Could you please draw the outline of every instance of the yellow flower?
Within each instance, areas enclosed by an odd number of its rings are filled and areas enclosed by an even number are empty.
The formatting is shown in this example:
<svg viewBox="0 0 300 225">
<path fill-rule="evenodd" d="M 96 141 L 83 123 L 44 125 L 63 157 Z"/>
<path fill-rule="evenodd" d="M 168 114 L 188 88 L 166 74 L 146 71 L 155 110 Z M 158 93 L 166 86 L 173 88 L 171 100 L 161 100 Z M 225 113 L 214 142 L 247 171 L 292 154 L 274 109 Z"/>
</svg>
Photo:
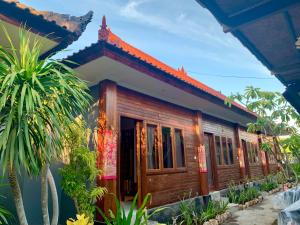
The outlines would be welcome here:
<svg viewBox="0 0 300 225">
<path fill-rule="evenodd" d="M 67 225 L 93 225 L 93 223 L 88 221 L 91 220 L 83 214 L 81 215 L 77 214 L 76 216 L 77 220 L 75 220 L 71 218 L 68 220 L 67 221 Z"/>
</svg>

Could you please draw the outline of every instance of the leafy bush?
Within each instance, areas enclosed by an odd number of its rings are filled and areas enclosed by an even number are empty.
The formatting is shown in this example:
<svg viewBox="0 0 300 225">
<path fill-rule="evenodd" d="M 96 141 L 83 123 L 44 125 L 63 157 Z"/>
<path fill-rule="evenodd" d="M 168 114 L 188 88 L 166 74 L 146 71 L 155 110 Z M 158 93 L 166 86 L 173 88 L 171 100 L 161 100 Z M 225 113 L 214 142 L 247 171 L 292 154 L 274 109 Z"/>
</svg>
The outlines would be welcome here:
<svg viewBox="0 0 300 225">
<path fill-rule="evenodd" d="M 194 225 L 200 224 L 199 219 L 200 210 L 199 212 L 197 209 L 194 201 L 190 200 L 182 200 L 179 205 L 180 213 L 179 220 L 181 221 L 180 224 L 189 225 L 191 225 L 196 224 Z"/>
<path fill-rule="evenodd" d="M 114 196 L 115 200 L 116 208 L 116 214 L 114 214 L 110 209 L 109 212 L 109 216 L 110 218 L 107 217 L 104 212 L 100 209 L 98 209 L 99 212 L 107 225 L 147 225 L 150 218 L 156 213 L 157 213 L 165 208 L 161 208 L 157 210 L 156 210 L 150 215 L 147 214 L 147 211 L 146 206 L 150 203 L 151 199 L 151 194 L 148 193 L 144 199 L 140 208 L 136 211 L 136 215 L 134 219 L 134 212 L 137 207 L 137 194 L 134 198 L 129 211 L 130 212 L 126 213 L 125 210 L 116 196 Z"/>
<path fill-rule="evenodd" d="M 85 215 L 83 214 L 81 215 L 76 215 L 76 218 L 78 219 L 75 220 L 71 218 L 67 221 L 67 225 L 93 225 L 93 223 L 91 222 L 89 222 L 89 217 L 85 217 Z"/>
<path fill-rule="evenodd" d="M 92 220 L 94 218 L 95 206 L 96 200 L 104 195 L 107 189 L 101 187 L 97 187 L 95 183 L 95 179 L 100 173 L 96 166 L 96 153 L 91 151 L 86 148 L 77 148 L 72 151 L 70 155 L 70 163 L 66 165 L 59 171 L 62 176 L 62 181 L 61 185 L 65 193 L 73 199 L 75 204 L 76 209 L 79 214 L 84 214 Z"/>
<path fill-rule="evenodd" d="M 209 202 L 206 208 L 203 209 L 200 214 L 199 220 L 202 224 L 203 223 L 207 221 L 216 217 L 217 215 L 225 213 L 228 208 L 228 204 L 227 202 L 219 201 L 209 201 Z"/>
<path fill-rule="evenodd" d="M 286 181 L 288 181 L 286 177 L 282 171 L 278 172 L 275 176 L 276 182 L 279 184 L 284 184 L 288 182 Z"/>
<path fill-rule="evenodd" d="M 96 209 L 95 203 L 97 199 L 101 198 L 106 193 L 106 189 L 101 187 L 97 187 L 95 181 L 97 177 L 102 173 L 97 167 L 97 151 L 92 151 L 87 147 L 89 138 L 90 130 L 86 128 L 84 120 L 78 117 L 75 122 L 70 125 L 68 129 L 65 130 L 64 151 L 65 153 L 64 157 L 65 165 L 60 171 L 62 178 L 62 182 L 61 184 L 62 188 L 67 195 L 73 199 L 76 208 L 77 214 L 83 214 L 89 218 L 92 222 Z"/>
<path fill-rule="evenodd" d="M 260 185 L 260 189 L 261 191 L 265 191 L 267 192 L 272 190 L 278 187 L 278 183 L 276 181 L 275 177 L 271 175 L 267 177 L 265 181 L 266 182 L 264 182 Z"/>
<path fill-rule="evenodd" d="M 229 199 L 229 201 L 230 203 L 243 204 L 258 197 L 259 197 L 260 193 L 256 188 L 252 187 L 248 187 L 242 190 L 237 189 L 231 186 L 230 186 L 228 191 L 227 196 Z"/>
<path fill-rule="evenodd" d="M 0 224 L 10 224 L 8 223 L 9 219 L 13 218 L 13 215 L 7 210 L 2 206 L 0 204 Z M 0 198 L 5 198 L 5 196 L 1 195 L 0 194 Z M 0 188 L 3 187 L 5 186 L 2 184 L 0 184 Z"/>
<path fill-rule="evenodd" d="M 180 204 L 180 211 L 179 224 L 184 225 L 198 225 L 202 224 L 207 221 L 214 218 L 218 215 L 224 213 L 228 208 L 228 203 L 220 201 L 209 201 L 207 207 L 206 207 L 202 209 L 197 209 L 195 205 L 195 202 L 191 200 L 192 201 L 182 201 Z"/>
</svg>

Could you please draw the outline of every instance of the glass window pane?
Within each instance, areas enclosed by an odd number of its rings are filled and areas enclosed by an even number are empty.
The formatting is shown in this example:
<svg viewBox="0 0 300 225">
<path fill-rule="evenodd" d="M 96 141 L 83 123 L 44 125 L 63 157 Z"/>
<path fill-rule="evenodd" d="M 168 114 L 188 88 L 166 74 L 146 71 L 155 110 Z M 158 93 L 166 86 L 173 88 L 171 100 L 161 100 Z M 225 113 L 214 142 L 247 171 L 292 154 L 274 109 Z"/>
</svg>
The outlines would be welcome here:
<svg viewBox="0 0 300 225">
<path fill-rule="evenodd" d="M 216 152 L 216 160 L 218 165 L 221 165 L 222 161 L 221 163 L 221 141 L 219 136 L 215 136 L 215 140 Z"/>
<path fill-rule="evenodd" d="M 258 146 L 259 145 L 255 144 L 255 162 L 259 162 L 259 153 Z"/>
<path fill-rule="evenodd" d="M 230 138 L 227 139 L 228 144 L 229 158 L 229 164 L 233 164 L 234 163 L 233 154 L 233 148 L 232 139 Z"/>
<path fill-rule="evenodd" d="M 176 157 L 177 167 L 183 167 L 185 166 L 184 153 L 184 142 L 182 132 L 180 129 L 175 129 L 175 135 L 176 151 Z"/>
<path fill-rule="evenodd" d="M 164 168 L 173 168 L 173 162 L 172 147 L 171 130 L 171 129 L 166 127 L 162 127 L 162 136 L 163 154 L 163 164 Z"/>
<path fill-rule="evenodd" d="M 159 167 L 159 159 L 157 139 L 157 126 L 153 125 L 147 125 L 147 165 L 148 169 L 158 169 Z"/>
<path fill-rule="evenodd" d="M 224 162 L 227 166 L 229 164 L 228 159 L 228 154 L 226 141 L 226 137 L 222 137 L 222 144 L 223 156 Z"/>
<path fill-rule="evenodd" d="M 247 149 L 248 159 L 249 163 L 252 163 L 252 153 L 251 146 L 250 142 L 247 142 Z"/>
</svg>

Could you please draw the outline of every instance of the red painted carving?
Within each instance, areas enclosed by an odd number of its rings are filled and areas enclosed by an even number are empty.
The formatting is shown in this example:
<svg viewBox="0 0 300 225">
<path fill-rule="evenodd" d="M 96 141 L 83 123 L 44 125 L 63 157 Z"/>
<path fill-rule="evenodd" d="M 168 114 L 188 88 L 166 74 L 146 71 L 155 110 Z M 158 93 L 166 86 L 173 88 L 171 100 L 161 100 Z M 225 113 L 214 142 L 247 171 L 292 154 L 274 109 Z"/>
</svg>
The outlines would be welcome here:
<svg viewBox="0 0 300 225">
<path fill-rule="evenodd" d="M 202 173 L 207 173 L 207 167 L 206 160 L 205 147 L 204 145 L 200 145 L 202 146 L 198 147 L 198 159 L 200 171 Z"/>
</svg>

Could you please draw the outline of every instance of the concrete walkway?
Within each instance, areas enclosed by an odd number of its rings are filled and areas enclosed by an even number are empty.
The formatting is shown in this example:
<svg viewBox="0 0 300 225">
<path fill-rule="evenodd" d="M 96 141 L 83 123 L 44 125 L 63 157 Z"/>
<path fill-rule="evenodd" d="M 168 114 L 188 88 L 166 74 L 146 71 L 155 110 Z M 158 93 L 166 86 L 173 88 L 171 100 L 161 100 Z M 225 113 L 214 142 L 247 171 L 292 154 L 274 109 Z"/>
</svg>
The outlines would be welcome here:
<svg viewBox="0 0 300 225">
<path fill-rule="evenodd" d="M 277 194 L 273 194 L 265 197 L 262 203 L 252 206 L 244 210 L 241 210 L 234 212 L 232 217 L 226 221 L 223 225 L 277 225 L 277 222 L 274 222 L 277 220 L 278 214 L 280 210 L 274 209 L 273 210 L 272 198 Z"/>
</svg>

